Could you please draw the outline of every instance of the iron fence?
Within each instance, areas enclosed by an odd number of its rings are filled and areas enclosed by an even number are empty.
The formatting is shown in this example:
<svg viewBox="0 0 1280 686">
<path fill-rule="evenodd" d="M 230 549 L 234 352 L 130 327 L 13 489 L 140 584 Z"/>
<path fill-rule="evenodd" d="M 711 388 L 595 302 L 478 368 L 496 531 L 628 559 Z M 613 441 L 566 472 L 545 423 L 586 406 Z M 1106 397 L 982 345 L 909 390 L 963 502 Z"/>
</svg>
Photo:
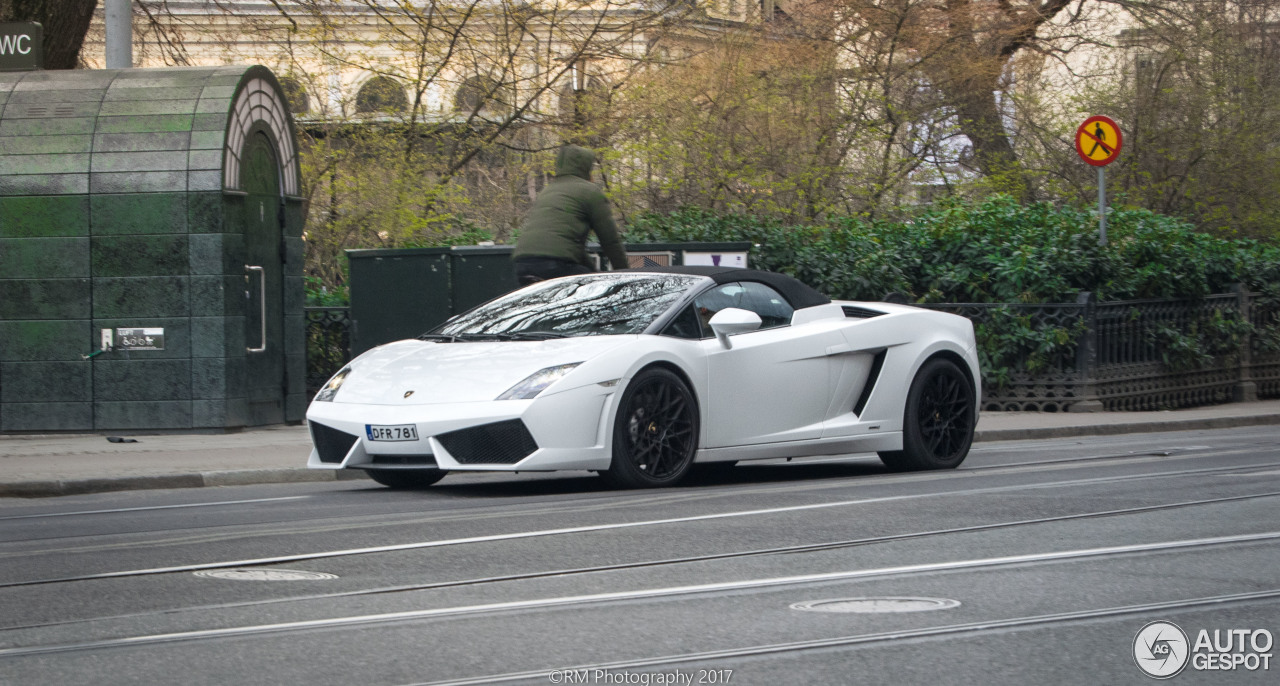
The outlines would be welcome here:
<svg viewBox="0 0 1280 686">
<path fill-rule="evenodd" d="M 922 305 L 966 316 L 974 322 L 984 373 L 983 409 L 1008 411 L 1129 410 L 1168 409 L 1233 401 L 1280 397 L 1280 300 L 1239 289 L 1235 292 L 1191 300 L 1141 300 L 1098 303 L 1090 293 L 1083 293 L 1072 303 L 1022 304 L 952 303 Z M 307 307 L 307 389 L 313 394 L 351 358 L 351 340 L 355 324 L 345 307 Z"/>
<path fill-rule="evenodd" d="M 1075 303 L 1025 304 L 928 304 L 923 307 L 961 314 L 973 320 L 985 371 L 983 409 L 1011 411 L 1156 410 L 1280 396 L 1280 303 L 1239 287 L 1234 292 L 1197 299 L 1096 302 L 1091 293 L 1081 293 Z"/>
<path fill-rule="evenodd" d="M 308 394 L 312 395 L 321 388 L 326 381 L 351 359 L 351 341 L 354 323 L 349 314 L 349 307 L 306 307 L 304 310 L 306 321 L 307 356 L 306 361 Z"/>
<path fill-rule="evenodd" d="M 1252 326 L 1253 334 L 1247 347 L 1249 376 L 1248 381 L 1256 385 L 1258 398 L 1280 398 L 1280 299 L 1255 296 L 1249 306 L 1248 319 Z"/>
<path fill-rule="evenodd" d="M 918 305 L 964 316 L 973 322 L 978 340 L 981 366 L 984 371 L 982 407 L 987 410 L 1060 412 L 1080 401 L 1081 355 L 1080 339 L 1087 330 L 1088 304 L 1087 295 L 1075 303 L 939 303 Z"/>
</svg>

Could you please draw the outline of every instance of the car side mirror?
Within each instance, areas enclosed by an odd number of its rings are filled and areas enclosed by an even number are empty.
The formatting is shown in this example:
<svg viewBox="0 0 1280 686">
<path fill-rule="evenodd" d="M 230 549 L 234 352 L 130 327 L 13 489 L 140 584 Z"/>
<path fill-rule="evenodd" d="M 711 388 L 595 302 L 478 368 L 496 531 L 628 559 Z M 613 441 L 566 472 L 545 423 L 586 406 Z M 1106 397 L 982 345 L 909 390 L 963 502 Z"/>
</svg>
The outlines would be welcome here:
<svg viewBox="0 0 1280 686">
<path fill-rule="evenodd" d="M 717 339 L 725 349 L 732 349 L 732 344 L 728 336 L 734 334 L 758 330 L 762 323 L 760 316 L 754 312 L 738 308 L 727 308 L 718 312 L 710 319 L 709 324 Z"/>
</svg>

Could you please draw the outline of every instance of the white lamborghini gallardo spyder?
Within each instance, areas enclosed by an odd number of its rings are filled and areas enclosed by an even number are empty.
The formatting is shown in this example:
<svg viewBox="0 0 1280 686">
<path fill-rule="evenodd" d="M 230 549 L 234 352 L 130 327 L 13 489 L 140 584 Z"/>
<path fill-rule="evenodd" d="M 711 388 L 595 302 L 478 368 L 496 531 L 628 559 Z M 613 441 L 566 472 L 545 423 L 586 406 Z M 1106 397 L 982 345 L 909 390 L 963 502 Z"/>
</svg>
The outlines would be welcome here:
<svg viewBox="0 0 1280 686">
<path fill-rule="evenodd" d="M 753 270 L 709 267 L 674 267 L 588 274 L 545 281 L 502 296 L 455 317 L 417 339 L 386 344 L 358 356 L 328 381 L 308 408 L 307 417 L 314 446 L 307 466 L 318 469 L 363 469 L 380 484 L 401 488 L 427 487 L 451 471 L 595 470 L 623 488 L 665 486 L 678 482 L 695 463 L 729 463 L 754 459 L 875 452 L 891 470 L 953 469 L 967 457 L 977 420 L 980 378 L 973 328 L 965 317 L 880 302 L 835 302 L 789 276 Z"/>
</svg>

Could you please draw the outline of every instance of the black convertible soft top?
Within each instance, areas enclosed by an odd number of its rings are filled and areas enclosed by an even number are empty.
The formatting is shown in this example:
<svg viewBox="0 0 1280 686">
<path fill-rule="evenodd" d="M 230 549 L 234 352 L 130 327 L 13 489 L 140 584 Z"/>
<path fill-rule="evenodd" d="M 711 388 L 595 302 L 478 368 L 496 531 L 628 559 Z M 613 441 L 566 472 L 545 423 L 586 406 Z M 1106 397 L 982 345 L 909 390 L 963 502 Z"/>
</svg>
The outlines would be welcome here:
<svg viewBox="0 0 1280 686">
<path fill-rule="evenodd" d="M 783 274 L 750 269 L 710 266 L 672 266 L 668 267 L 653 267 L 633 269 L 622 271 L 682 274 L 709 277 L 718 284 L 742 281 L 758 282 L 770 286 L 781 294 L 794 309 L 802 309 L 831 303 L 829 298 L 794 278 Z"/>
</svg>

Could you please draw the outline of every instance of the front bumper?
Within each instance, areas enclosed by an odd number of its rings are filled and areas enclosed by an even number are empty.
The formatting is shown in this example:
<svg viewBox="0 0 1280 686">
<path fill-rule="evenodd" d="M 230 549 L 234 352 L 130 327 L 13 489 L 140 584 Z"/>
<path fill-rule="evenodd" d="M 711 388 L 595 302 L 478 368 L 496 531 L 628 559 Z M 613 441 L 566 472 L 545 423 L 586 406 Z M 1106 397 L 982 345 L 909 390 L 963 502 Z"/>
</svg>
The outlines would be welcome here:
<svg viewBox="0 0 1280 686">
<path fill-rule="evenodd" d="M 306 413 L 314 445 L 307 466 L 314 469 L 417 469 L 433 467 L 449 471 L 514 471 L 597 470 L 609 467 L 608 418 L 612 416 L 615 389 L 592 385 L 531 399 L 430 405 L 370 405 L 335 402 L 313 402 Z M 372 441 L 365 430 L 368 425 L 411 425 L 417 427 L 418 441 Z"/>
</svg>

